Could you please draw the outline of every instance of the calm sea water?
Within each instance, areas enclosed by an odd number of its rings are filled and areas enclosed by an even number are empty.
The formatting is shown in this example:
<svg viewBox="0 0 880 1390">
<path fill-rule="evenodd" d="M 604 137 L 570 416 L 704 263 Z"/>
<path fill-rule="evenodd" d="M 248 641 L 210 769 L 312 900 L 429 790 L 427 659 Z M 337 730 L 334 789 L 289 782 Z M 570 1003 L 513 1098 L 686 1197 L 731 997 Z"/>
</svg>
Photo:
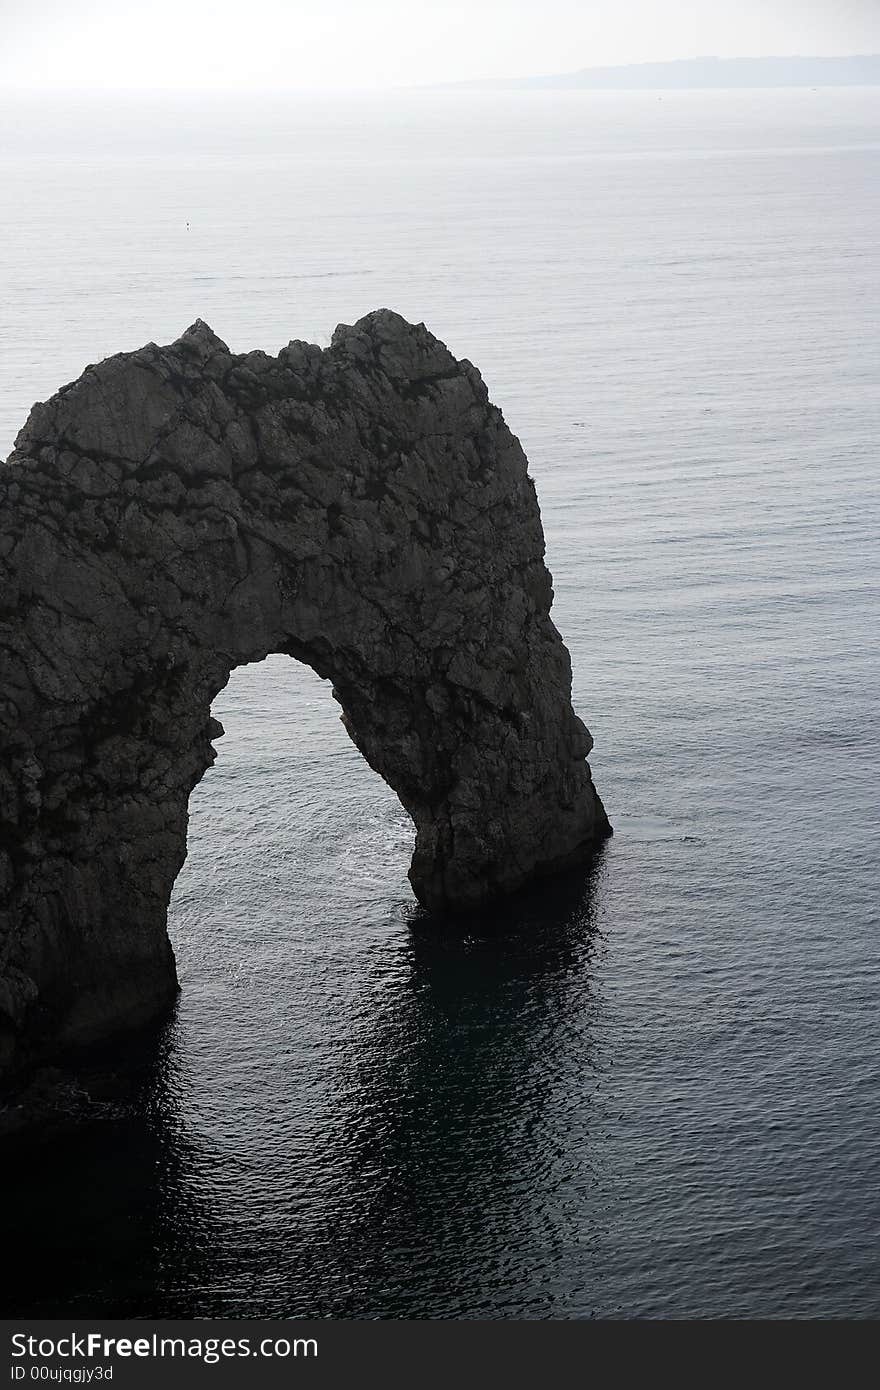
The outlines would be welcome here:
<svg viewBox="0 0 880 1390">
<path fill-rule="evenodd" d="M 880 1316 L 880 1048 L 877 934 L 878 321 L 880 92 L 870 89 L 692 93 L 403 94 L 390 98 L 55 107 L 4 104 L 0 456 L 33 403 L 109 352 L 173 338 L 200 315 L 238 351 L 304 337 L 326 344 L 334 326 L 384 304 L 420 321 L 478 366 L 528 453 L 541 500 L 559 625 L 573 654 L 575 705 L 595 734 L 594 774 L 616 829 L 595 873 L 509 905 L 504 931 L 444 929 L 420 916 L 405 879 L 412 838 L 403 810 L 346 739 L 327 685 L 286 657 L 238 671 L 215 705 L 228 733 L 191 806 L 190 857 L 175 889 L 170 922 L 183 985 L 177 1016 L 160 1037 L 112 1060 L 131 1076 L 123 1096 L 110 1087 L 64 1136 L 12 1148 L 1 1226 L 18 1282 L 6 1312 L 351 1317 Z"/>
</svg>

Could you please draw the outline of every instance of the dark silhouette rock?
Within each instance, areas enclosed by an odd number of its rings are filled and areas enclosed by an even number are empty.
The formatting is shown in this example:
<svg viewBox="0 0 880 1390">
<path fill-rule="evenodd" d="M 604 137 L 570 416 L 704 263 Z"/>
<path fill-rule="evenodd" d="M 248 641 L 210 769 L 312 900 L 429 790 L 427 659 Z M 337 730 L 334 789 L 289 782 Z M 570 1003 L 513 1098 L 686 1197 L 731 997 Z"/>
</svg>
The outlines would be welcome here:
<svg viewBox="0 0 880 1390">
<path fill-rule="evenodd" d="M 143 1022 L 165 1008 L 177 988 L 165 917 L 173 883 L 185 857 L 188 797 L 215 756 L 211 703 L 237 665 L 288 652 L 331 680 L 351 738 L 411 814 L 418 832 L 410 876 L 416 896 L 429 908 L 461 910 L 516 888 L 533 876 L 578 862 L 610 830 L 585 761 L 592 739 L 571 708 L 569 656 L 548 615 L 552 596 L 538 506 L 524 455 L 471 363 L 458 361 L 423 327 L 382 310 L 336 332 L 329 350 L 294 341 L 274 359 L 259 351 L 236 356 L 200 321 L 169 348 L 153 345 L 103 361 L 33 410 L 0 477 L 0 846 L 0 1069 L 64 1043 L 90 1040 Z"/>
</svg>

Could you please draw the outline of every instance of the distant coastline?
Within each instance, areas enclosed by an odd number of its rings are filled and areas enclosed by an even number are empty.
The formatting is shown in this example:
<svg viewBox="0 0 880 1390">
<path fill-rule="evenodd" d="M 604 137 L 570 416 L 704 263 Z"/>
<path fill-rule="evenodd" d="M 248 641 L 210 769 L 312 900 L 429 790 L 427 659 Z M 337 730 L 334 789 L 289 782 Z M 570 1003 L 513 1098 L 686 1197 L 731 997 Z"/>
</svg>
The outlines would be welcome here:
<svg viewBox="0 0 880 1390">
<path fill-rule="evenodd" d="M 793 87 L 880 85 L 880 54 L 835 57 L 777 56 L 750 58 L 702 57 L 661 62 L 585 68 L 569 73 L 535 77 L 480 79 L 434 85 L 449 89 L 530 89 L 534 88 L 649 89 Z"/>
</svg>

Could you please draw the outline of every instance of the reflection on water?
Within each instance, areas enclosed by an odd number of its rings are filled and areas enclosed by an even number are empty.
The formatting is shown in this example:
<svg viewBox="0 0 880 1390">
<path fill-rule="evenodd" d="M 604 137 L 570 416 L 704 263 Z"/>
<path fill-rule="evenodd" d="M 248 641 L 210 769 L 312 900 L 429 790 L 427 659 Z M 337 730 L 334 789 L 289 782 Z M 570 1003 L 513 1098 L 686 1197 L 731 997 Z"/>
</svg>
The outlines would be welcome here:
<svg viewBox="0 0 880 1390">
<path fill-rule="evenodd" d="M 534 1264 L 553 1258 L 560 1231 L 557 1201 L 570 1169 L 565 1100 L 560 1093 L 559 1076 L 575 1066 L 583 1075 L 577 1107 L 581 1124 L 599 1083 L 594 1026 L 598 1007 L 593 970 L 596 939 L 592 921 L 592 885 L 582 880 L 551 888 L 521 904 L 505 932 L 484 921 L 479 933 L 437 932 L 435 922 L 414 924 L 404 988 L 387 996 L 373 1023 L 367 1047 L 340 1095 L 340 1119 L 349 1132 L 340 1152 L 346 1176 L 344 1259 L 357 1273 L 359 1307 L 375 1314 L 489 1315 L 490 1310 L 521 1309 L 544 1298 Z"/>
<path fill-rule="evenodd" d="M 271 1139 L 262 1153 L 219 1141 L 213 1148 L 190 1120 L 179 1058 L 181 1019 L 132 1046 L 125 1056 L 96 1058 L 85 1083 L 97 1098 L 92 1116 L 49 1141 L 30 1139 L 10 1147 L 6 1177 L 20 1195 L 7 1230 L 19 1279 L 10 1311 L 44 1314 L 430 1316 L 552 1312 L 552 1271 L 566 1233 L 564 1192 L 571 1179 L 570 1124 L 581 1126 L 588 1147 L 590 1122 L 601 1123 L 595 958 L 599 943 L 593 920 L 596 874 L 570 876 L 521 896 L 502 922 L 488 914 L 457 926 L 409 909 L 391 925 L 399 957 L 384 990 L 372 996 L 368 1028 L 347 1042 L 349 1063 L 310 1149 L 284 1145 L 285 1111 L 300 1131 L 302 1095 L 267 1090 L 258 1098 Z M 598 1180 L 584 1151 L 581 1177 L 587 1185 Z M 569 1082 L 573 1068 L 581 1077 L 573 1102 Z"/>
<path fill-rule="evenodd" d="M 123 1317 L 148 1314 L 165 1275 L 170 1249 L 181 1275 L 186 1267 L 195 1275 L 200 1250 L 174 1234 L 207 1227 L 199 1195 L 183 1178 L 191 1162 L 176 1082 L 176 1026 L 173 1021 L 161 1029 L 87 1058 L 76 1077 L 91 1099 L 76 1116 L 58 1120 L 48 1133 L 27 1131 L 6 1144 L 1 1168 L 4 1193 L 15 1193 L 15 1202 L 4 1201 L 2 1232 L 7 1269 L 15 1268 L 15 1285 L 4 1299 L 4 1315 L 24 1314 L 52 1316 L 98 1313 Z"/>
</svg>

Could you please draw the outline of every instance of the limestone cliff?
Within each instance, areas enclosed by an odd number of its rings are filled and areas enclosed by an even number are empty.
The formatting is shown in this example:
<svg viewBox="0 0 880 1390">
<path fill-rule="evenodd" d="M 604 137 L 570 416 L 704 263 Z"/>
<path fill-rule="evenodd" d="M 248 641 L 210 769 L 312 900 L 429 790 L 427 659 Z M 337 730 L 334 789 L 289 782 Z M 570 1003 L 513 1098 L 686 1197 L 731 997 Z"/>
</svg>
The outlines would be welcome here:
<svg viewBox="0 0 880 1390">
<path fill-rule="evenodd" d="M 0 1068 L 51 1047 L 136 1025 L 162 1010 L 177 988 L 165 917 L 172 885 L 185 857 L 188 797 L 214 757 L 211 703 L 236 666 L 282 651 L 305 662 L 333 683 L 347 729 L 368 762 L 392 786 L 415 822 L 417 838 L 410 876 L 416 896 L 431 909 L 464 909 L 580 858 L 610 830 L 586 763 L 591 737 L 571 709 L 569 656 L 549 616 L 552 593 L 537 502 L 524 455 L 471 363 L 458 361 L 424 328 L 382 310 L 337 331 L 328 350 L 294 341 L 274 359 L 259 351 L 236 356 L 200 321 L 175 343 L 108 358 L 33 410 L 0 477 Z"/>
</svg>

